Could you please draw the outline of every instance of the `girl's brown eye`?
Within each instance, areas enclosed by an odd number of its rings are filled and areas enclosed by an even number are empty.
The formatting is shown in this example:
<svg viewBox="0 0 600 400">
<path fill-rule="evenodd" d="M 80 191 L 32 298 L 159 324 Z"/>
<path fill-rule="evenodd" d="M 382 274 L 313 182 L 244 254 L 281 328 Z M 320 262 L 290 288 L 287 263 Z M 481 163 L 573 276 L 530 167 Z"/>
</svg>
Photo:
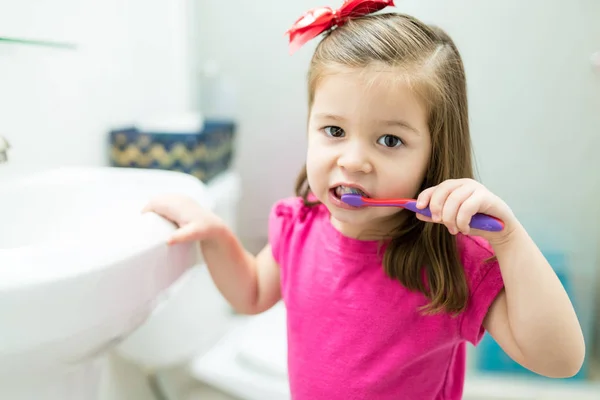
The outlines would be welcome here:
<svg viewBox="0 0 600 400">
<path fill-rule="evenodd" d="M 383 135 L 378 141 L 378 143 L 384 146 L 391 148 L 398 147 L 398 146 L 403 144 L 402 140 L 396 136 L 392 135 Z"/>
<path fill-rule="evenodd" d="M 336 137 L 342 137 L 344 134 L 344 132 L 342 128 L 335 126 L 328 126 L 324 128 L 325 133 L 329 136 Z"/>
</svg>

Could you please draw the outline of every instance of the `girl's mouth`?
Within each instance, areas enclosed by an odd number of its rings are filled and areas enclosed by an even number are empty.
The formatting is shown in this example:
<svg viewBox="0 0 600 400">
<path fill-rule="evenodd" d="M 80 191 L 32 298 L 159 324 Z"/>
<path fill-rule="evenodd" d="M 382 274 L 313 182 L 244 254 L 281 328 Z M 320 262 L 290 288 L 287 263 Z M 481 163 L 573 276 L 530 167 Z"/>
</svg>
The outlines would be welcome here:
<svg viewBox="0 0 600 400">
<path fill-rule="evenodd" d="M 341 199 L 341 196 L 345 194 L 356 194 L 365 197 L 369 197 L 366 193 L 359 189 L 354 187 L 342 186 L 338 186 L 331 189 L 332 192 L 336 198 Z"/>
</svg>

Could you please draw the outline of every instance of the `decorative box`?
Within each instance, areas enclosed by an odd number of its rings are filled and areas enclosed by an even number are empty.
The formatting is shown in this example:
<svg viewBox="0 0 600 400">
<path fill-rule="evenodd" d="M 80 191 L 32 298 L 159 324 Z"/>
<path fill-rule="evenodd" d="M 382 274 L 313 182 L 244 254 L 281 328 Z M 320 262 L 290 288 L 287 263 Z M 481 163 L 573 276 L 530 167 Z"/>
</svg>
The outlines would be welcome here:
<svg viewBox="0 0 600 400">
<path fill-rule="evenodd" d="M 158 169 L 178 171 L 190 174 L 207 183 L 213 178 L 230 167 L 234 152 L 234 143 L 236 127 L 234 121 L 219 121 L 205 120 L 200 131 L 192 132 L 174 132 L 140 129 L 135 126 L 111 131 L 109 135 L 110 139 L 110 164 L 115 167 Z"/>
</svg>

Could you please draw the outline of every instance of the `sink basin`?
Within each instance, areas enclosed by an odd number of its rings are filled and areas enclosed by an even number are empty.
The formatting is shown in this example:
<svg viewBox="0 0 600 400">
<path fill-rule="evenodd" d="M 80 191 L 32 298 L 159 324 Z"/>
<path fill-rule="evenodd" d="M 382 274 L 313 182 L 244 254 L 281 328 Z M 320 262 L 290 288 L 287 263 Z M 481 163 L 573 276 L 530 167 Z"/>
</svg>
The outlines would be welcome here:
<svg viewBox="0 0 600 400">
<path fill-rule="evenodd" d="M 0 334 L 0 398 L 21 399 L 94 399 L 100 371 L 95 368 L 99 359 L 139 326 L 160 302 L 162 294 L 190 267 L 201 262 L 199 248 L 195 244 L 166 245 L 166 239 L 175 229 L 174 225 L 153 213 L 139 212 L 149 199 L 159 194 L 176 192 L 189 195 L 209 209 L 214 207 L 203 184 L 189 175 L 169 171 L 124 169 L 105 167 L 67 167 L 32 174 L 7 182 L 0 182 Z M 72 383 L 77 381 L 79 390 Z"/>
</svg>

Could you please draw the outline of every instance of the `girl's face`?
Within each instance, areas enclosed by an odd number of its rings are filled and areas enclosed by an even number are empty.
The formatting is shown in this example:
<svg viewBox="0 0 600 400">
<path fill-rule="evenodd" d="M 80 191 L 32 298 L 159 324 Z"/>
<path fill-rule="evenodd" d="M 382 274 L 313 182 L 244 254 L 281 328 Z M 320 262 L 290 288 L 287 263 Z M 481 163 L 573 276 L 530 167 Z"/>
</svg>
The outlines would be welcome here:
<svg viewBox="0 0 600 400">
<path fill-rule="evenodd" d="M 309 120 L 307 163 L 308 181 L 312 194 L 330 210 L 332 224 L 345 236 L 356 237 L 367 230 L 386 234 L 398 220 L 393 217 L 402 209 L 377 207 L 353 208 L 347 206 L 340 199 L 340 194 L 352 188 L 358 188 L 368 196 L 375 198 L 415 198 L 425 176 L 431 150 L 431 141 L 425 108 L 405 83 L 394 79 L 393 72 L 366 72 L 361 70 L 349 69 L 342 72 L 323 77 L 316 88 Z"/>
</svg>

